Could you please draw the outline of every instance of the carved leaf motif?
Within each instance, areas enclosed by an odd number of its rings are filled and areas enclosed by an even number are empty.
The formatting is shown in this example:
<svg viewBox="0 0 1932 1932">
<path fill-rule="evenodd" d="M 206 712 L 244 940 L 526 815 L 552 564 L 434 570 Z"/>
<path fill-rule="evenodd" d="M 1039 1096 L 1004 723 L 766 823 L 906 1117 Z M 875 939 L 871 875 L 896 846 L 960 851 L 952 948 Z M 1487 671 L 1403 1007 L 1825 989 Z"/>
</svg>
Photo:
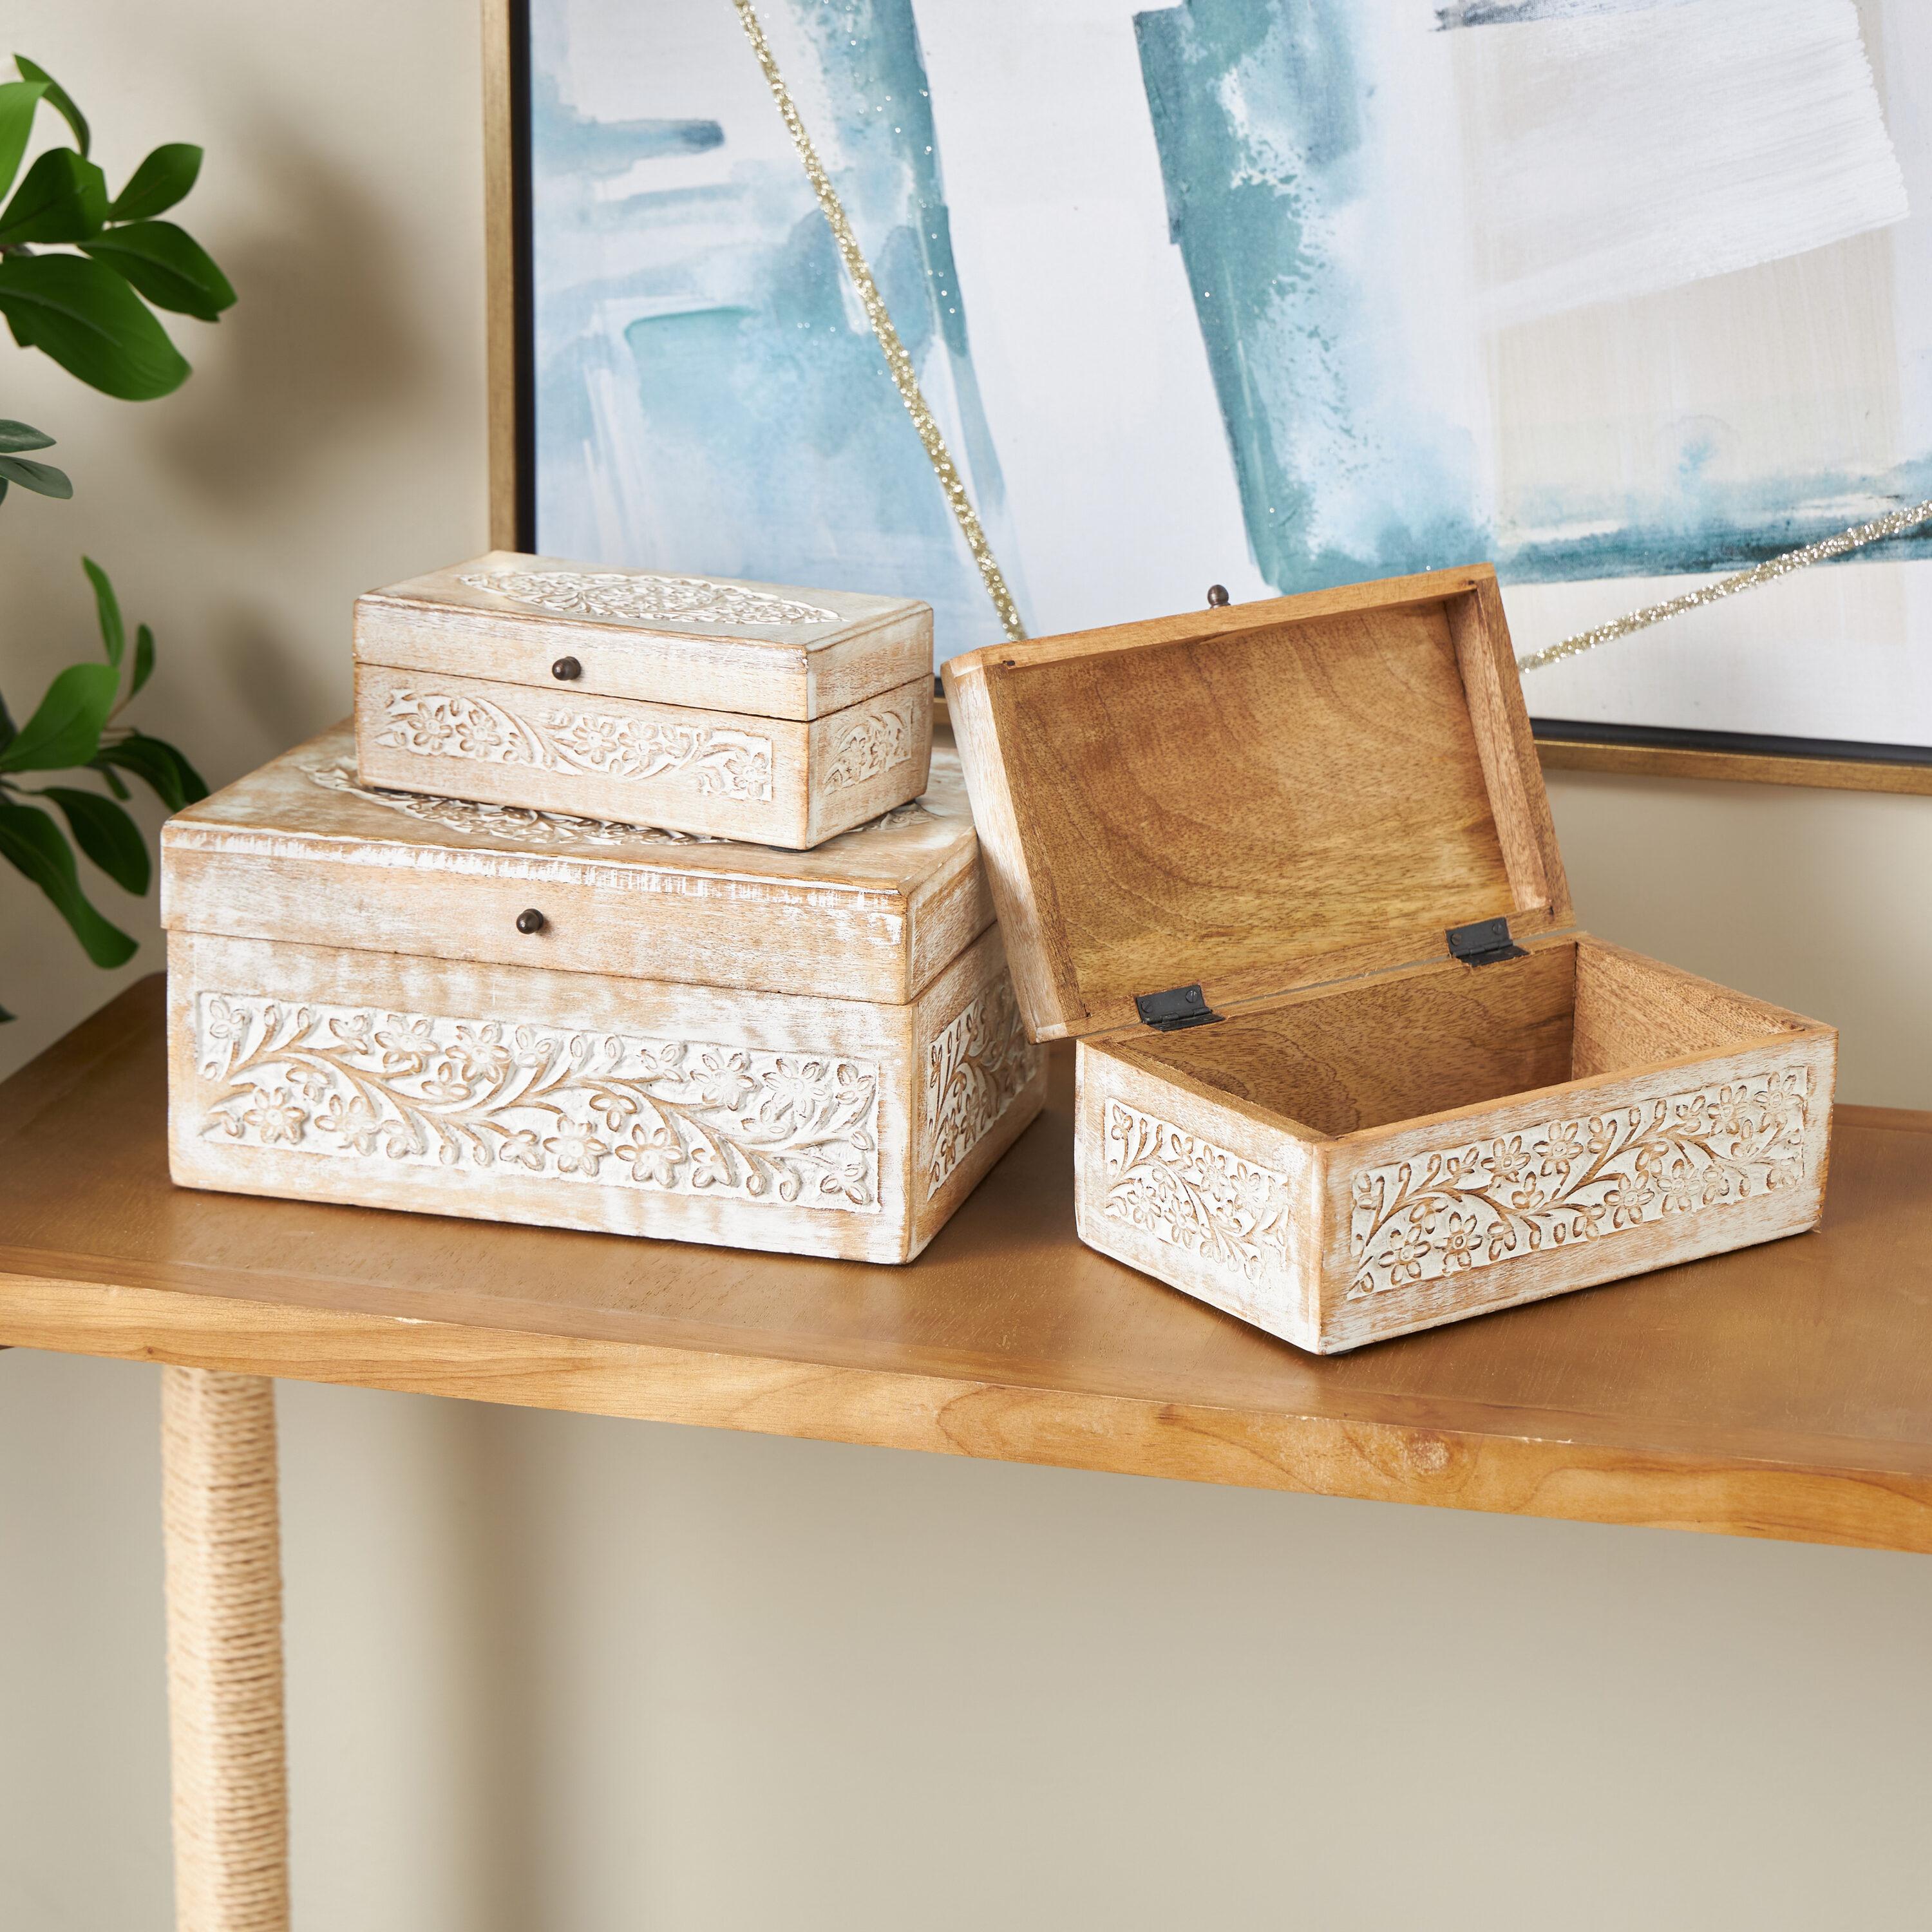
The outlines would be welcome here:
<svg viewBox="0 0 1932 1932">
<path fill-rule="evenodd" d="M 866 708 L 848 722 L 836 741 L 832 758 L 823 777 L 824 788 L 828 791 L 857 784 L 884 773 L 912 757 L 916 740 L 914 704 L 907 699 L 897 703 Z"/>
<path fill-rule="evenodd" d="M 926 1198 L 934 1196 L 973 1149 L 995 1125 L 1037 1073 L 1041 1063 L 1040 1049 L 1028 1040 L 1009 975 L 986 987 L 934 1038 L 929 1048 L 926 1087 L 926 1114 L 930 1154 Z"/>
<path fill-rule="evenodd" d="M 1601 1114 L 1551 1120 L 1507 1138 L 1466 1144 L 1363 1172 L 1355 1178 L 1352 1216 L 1352 1300 L 1408 1288 L 1543 1250 L 1591 1241 L 1676 1214 L 1694 1214 L 1804 1181 L 1811 1076 L 1797 1068 L 1697 1088 Z"/>
<path fill-rule="evenodd" d="M 1115 1100 L 1108 1104 L 1105 1119 L 1106 1192 L 1102 1212 L 1234 1272 L 1250 1283 L 1287 1264 L 1293 1219 L 1288 1178 Z"/>
<path fill-rule="evenodd" d="M 472 1170 L 502 1166 L 560 1180 L 845 1212 L 878 1211 L 879 1070 L 874 1064 L 829 1054 L 781 1054 L 754 1047 L 525 1025 L 500 1020 L 430 1016 L 203 992 L 195 1004 L 197 1064 L 202 1078 L 221 1088 L 205 1109 L 201 1132 L 240 1145 L 283 1148 L 321 1156 Z"/>
<path fill-rule="evenodd" d="M 525 843 L 565 848 L 642 848 L 664 844 L 732 843 L 728 838 L 632 824 L 363 786 L 352 767 L 338 764 L 302 764 L 297 767 L 314 784 L 452 831 Z M 893 809 L 841 836 L 842 840 L 930 821 L 936 815 L 916 800 Z"/>
<path fill-rule="evenodd" d="M 839 623 L 839 614 L 811 604 L 704 579 L 626 572 L 533 572 L 512 570 L 466 574 L 460 580 L 464 586 L 560 615 L 643 622 L 664 620 L 719 626 L 779 627 Z"/>
<path fill-rule="evenodd" d="M 644 781 L 688 772 L 702 795 L 764 802 L 772 796 L 771 740 L 734 729 L 657 722 L 572 707 L 553 708 L 540 719 L 524 717 L 500 704 L 463 694 L 398 690 L 389 694 L 387 724 L 376 741 L 383 746 L 412 753 Z"/>
</svg>

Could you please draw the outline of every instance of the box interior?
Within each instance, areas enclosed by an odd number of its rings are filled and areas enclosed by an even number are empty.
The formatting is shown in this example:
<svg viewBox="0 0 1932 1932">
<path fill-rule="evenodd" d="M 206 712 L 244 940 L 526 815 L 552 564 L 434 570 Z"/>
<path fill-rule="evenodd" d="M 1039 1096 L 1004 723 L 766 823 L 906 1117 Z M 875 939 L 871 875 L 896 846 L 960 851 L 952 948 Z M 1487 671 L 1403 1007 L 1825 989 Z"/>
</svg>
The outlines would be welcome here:
<svg viewBox="0 0 1932 1932">
<path fill-rule="evenodd" d="M 1476 968 L 1453 962 L 1428 971 L 1345 986 L 1238 1012 L 1217 1024 L 1163 1034 L 1143 1029 L 1103 1042 L 1137 1061 L 1170 1067 L 1324 1137 L 1336 1137 L 1601 1075 L 1628 1072 L 1690 1054 L 1717 1052 L 1814 1028 L 1796 1016 L 1588 938 L 1540 941 L 1521 959 Z"/>
</svg>

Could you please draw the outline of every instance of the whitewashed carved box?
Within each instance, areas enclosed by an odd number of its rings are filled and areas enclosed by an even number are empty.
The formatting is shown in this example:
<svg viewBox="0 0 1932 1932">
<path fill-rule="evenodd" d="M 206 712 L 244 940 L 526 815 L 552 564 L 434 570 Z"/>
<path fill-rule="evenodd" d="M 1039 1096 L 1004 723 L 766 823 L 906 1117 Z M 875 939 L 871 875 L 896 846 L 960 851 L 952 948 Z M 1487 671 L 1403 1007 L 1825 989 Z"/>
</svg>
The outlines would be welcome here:
<svg viewBox="0 0 1932 1932">
<path fill-rule="evenodd" d="M 1035 1039 L 1077 1035 L 1076 1220 L 1088 1244 L 1310 1350 L 1331 1352 L 1811 1228 L 1822 1209 L 1835 1064 L 1833 1030 L 1578 932 L 1493 574 L 1484 566 L 988 650 L 952 661 L 944 676 L 1022 1012 Z"/>
<path fill-rule="evenodd" d="M 946 755 L 927 795 L 808 854 L 364 786 L 345 724 L 171 819 L 162 834 L 163 916 L 169 932 L 171 1169 L 181 1184 L 881 1262 L 904 1262 L 923 1248 L 1042 1104 L 1042 1055 L 1021 1028 L 956 760 Z"/>
<path fill-rule="evenodd" d="M 507 552 L 496 553 L 358 598 L 354 625 L 357 752 L 367 784 L 808 850 L 920 795 L 927 783 L 932 712 L 931 608 L 914 601 L 582 566 Z"/>
</svg>

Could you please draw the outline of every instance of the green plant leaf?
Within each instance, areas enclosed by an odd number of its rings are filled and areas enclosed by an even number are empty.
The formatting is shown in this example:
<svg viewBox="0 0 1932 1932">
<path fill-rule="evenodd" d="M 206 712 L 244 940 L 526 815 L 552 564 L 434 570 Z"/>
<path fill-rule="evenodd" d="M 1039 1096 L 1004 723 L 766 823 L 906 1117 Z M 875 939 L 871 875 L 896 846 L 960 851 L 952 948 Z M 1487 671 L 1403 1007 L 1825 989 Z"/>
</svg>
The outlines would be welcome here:
<svg viewBox="0 0 1932 1932">
<path fill-rule="evenodd" d="M 90 558 L 82 557 L 83 568 L 95 592 L 99 626 L 108 663 L 118 668 L 125 648 L 125 629 L 116 593 L 106 573 Z"/>
<path fill-rule="evenodd" d="M 63 500 L 72 498 L 72 482 L 64 472 L 54 466 L 18 457 L 0 455 L 0 494 L 8 483 L 18 483 L 22 487 L 46 496 Z"/>
<path fill-rule="evenodd" d="M 0 215 L 0 247 L 23 244 L 82 242 L 99 234 L 105 221 L 107 206 L 106 182 L 100 168 L 69 148 L 46 150 L 34 160 Z"/>
<path fill-rule="evenodd" d="M 212 322 L 236 300 L 236 292 L 218 266 L 184 230 L 166 221 L 143 220 L 111 229 L 81 244 L 88 254 L 113 268 L 154 305 Z"/>
<path fill-rule="evenodd" d="M 16 729 L 3 697 L 0 697 L 0 752 L 4 752 L 16 735 Z"/>
<path fill-rule="evenodd" d="M 46 90 L 44 83 L 24 80 L 0 83 L 0 194 L 4 194 L 14 181 L 28 140 L 34 114 Z"/>
<path fill-rule="evenodd" d="M 0 258 L 0 306 L 17 343 L 40 348 L 76 377 L 101 392 L 127 400 L 150 400 L 177 388 L 191 372 L 160 324 L 124 280 L 112 269 L 84 256 L 56 254 Z"/>
<path fill-rule="evenodd" d="M 74 134 L 82 157 L 89 152 L 92 137 L 87 122 L 65 90 L 43 68 L 18 52 L 14 57 L 17 70 L 27 81 L 42 83 L 47 102 L 62 115 Z"/>
<path fill-rule="evenodd" d="M 92 905 L 82 890 L 72 851 L 52 819 L 34 806 L 0 802 L 0 854 L 44 892 L 61 912 L 89 957 L 98 967 L 112 968 L 124 963 L 138 950 L 135 940 L 104 918 Z"/>
<path fill-rule="evenodd" d="M 116 772 L 97 758 L 87 768 L 102 776 L 115 798 L 125 803 L 131 798 L 131 794 L 125 783 Z"/>
<path fill-rule="evenodd" d="M 170 811 L 177 811 L 207 795 L 207 788 L 197 772 L 178 751 L 164 741 L 131 730 L 126 736 L 101 746 L 95 764 L 124 769 L 144 782 Z"/>
<path fill-rule="evenodd" d="M 56 676 L 38 707 L 0 754 L 0 771 L 64 770 L 84 765 L 96 757 L 100 733 L 112 708 L 119 680 L 112 665 L 91 663 L 71 665 Z"/>
<path fill-rule="evenodd" d="M 13 1022 L 16 1016 L 10 1012 L 0 1006 L 0 1025 Z"/>
<path fill-rule="evenodd" d="M 123 890 L 136 896 L 145 896 L 151 880 L 151 865 L 146 846 L 138 826 L 119 805 L 92 791 L 47 786 L 39 795 L 53 801 L 65 818 L 76 844 L 90 860 Z"/>
<path fill-rule="evenodd" d="M 15 421 L 0 419 L 0 452 L 10 453 L 54 446 L 55 439 L 29 425 Z"/>
<path fill-rule="evenodd" d="M 196 183 L 204 152 L 197 145 L 170 142 L 156 148 L 143 160 L 119 195 L 110 204 L 109 218 L 121 223 L 148 219 L 160 214 L 184 198 Z"/>
<path fill-rule="evenodd" d="M 130 698 L 140 692 L 152 675 L 154 662 L 154 640 L 150 627 L 144 624 L 137 628 L 135 652 L 129 694 Z"/>
</svg>

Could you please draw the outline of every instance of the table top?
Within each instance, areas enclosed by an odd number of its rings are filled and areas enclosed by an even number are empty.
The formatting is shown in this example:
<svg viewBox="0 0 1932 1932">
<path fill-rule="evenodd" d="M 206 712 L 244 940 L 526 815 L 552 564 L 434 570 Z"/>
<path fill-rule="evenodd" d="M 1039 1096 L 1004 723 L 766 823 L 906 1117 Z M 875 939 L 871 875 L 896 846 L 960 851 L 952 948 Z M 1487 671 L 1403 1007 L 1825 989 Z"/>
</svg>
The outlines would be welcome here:
<svg viewBox="0 0 1932 1932">
<path fill-rule="evenodd" d="M 1932 1114 L 1839 1108 L 1825 1224 L 1820 1232 L 1327 1358 L 1312 1358 L 1081 1246 L 1072 1228 L 1071 1053 L 1056 1048 L 1050 1106 L 917 1262 L 897 1268 L 176 1190 L 166 1174 L 162 979 L 139 983 L 0 1088 L 0 1343 L 1100 1470 L 1593 1520 L 1932 1552 Z"/>
</svg>

